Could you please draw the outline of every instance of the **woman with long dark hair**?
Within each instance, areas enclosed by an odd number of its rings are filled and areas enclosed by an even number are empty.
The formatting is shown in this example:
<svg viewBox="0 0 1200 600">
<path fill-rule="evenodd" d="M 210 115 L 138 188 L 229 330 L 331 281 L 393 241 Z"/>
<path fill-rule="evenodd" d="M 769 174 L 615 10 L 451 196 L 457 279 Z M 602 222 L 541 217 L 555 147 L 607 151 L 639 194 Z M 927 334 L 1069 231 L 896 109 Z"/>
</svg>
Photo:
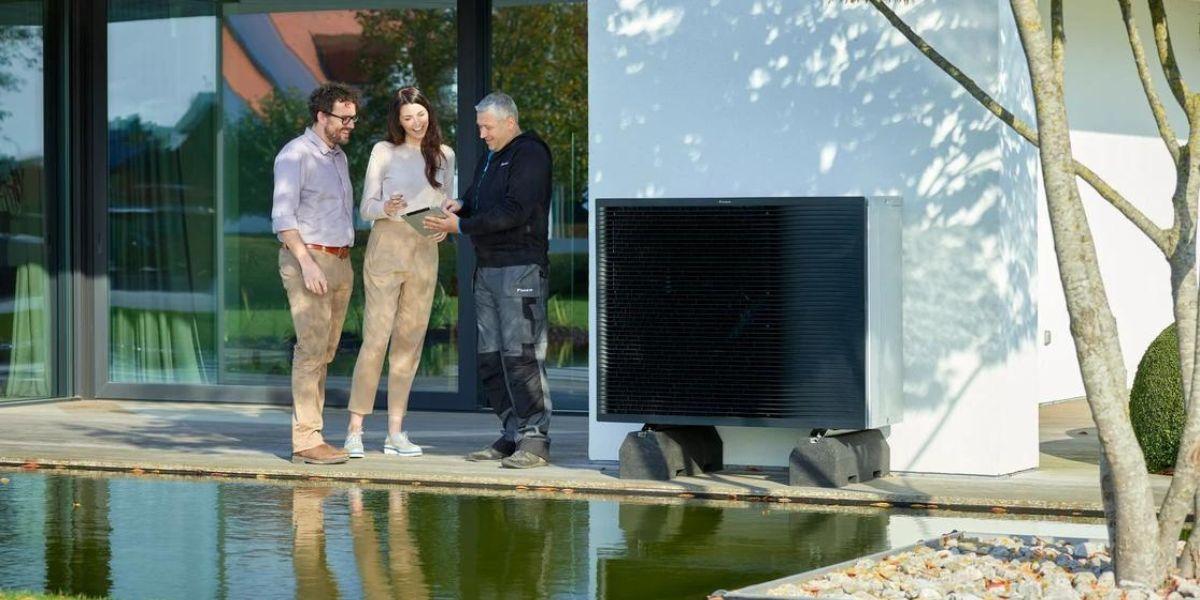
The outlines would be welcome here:
<svg viewBox="0 0 1200 600">
<path fill-rule="evenodd" d="M 401 218 L 404 213 L 429 205 L 440 206 L 442 199 L 453 194 L 454 152 L 443 143 L 437 119 L 429 100 L 414 86 L 398 90 L 388 111 L 388 139 L 373 146 L 366 173 L 360 209 L 362 218 L 373 223 L 362 271 L 366 301 L 362 330 L 363 341 L 354 371 L 349 409 L 351 418 L 344 448 L 353 459 L 363 457 L 363 417 L 372 412 L 386 350 L 388 359 L 388 433 L 383 446 L 384 455 L 419 456 L 423 450 L 410 441 L 402 427 L 411 388 L 418 367 L 437 281 L 438 244 L 447 234 L 423 235 Z"/>
</svg>

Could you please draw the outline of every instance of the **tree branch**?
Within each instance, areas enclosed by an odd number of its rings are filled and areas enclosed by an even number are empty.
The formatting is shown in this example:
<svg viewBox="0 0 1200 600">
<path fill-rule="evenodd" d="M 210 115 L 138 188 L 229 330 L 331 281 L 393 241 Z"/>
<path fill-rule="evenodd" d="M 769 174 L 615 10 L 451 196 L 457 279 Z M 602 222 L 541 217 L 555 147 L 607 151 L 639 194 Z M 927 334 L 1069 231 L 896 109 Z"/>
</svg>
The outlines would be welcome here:
<svg viewBox="0 0 1200 600">
<path fill-rule="evenodd" d="M 1176 165 L 1180 163 L 1180 142 L 1169 122 L 1165 107 L 1162 103 L 1154 85 L 1134 18 L 1130 0 L 1118 0 L 1123 18 L 1138 74 L 1161 137 L 1166 145 Z"/>
<path fill-rule="evenodd" d="M 1001 104 L 935 49 L 887 6 L 883 0 L 867 0 L 898 31 L 917 49 L 961 86 L 984 107 L 1035 147 L 1040 147 L 1037 131 Z M 1171 245 L 1166 231 L 1158 226 L 1093 171 L 1075 159 L 1073 163 L 1076 175 L 1085 181 L 1103 198 L 1129 220 L 1165 254 L 1169 254 Z"/>
<path fill-rule="evenodd" d="M 1164 255 L 1171 255 L 1173 244 L 1168 232 L 1160 227 L 1088 167 L 1074 159 L 1074 173 L 1090 185 L 1096 192 L 1136 226 L 1143 234 L 1147 236 Z"/>
<path fill-rule="evenodd" d="M 1148 0 L 1154 29 L 1154 36 L 1160 62 L 1169 85 L 1176 99 L 1182 108 L 1187 111 L 1189 92 L 1180 72 L 1171 40 L 1167 19 L 1166 10 L 1162 0 Z"/>
</svg>

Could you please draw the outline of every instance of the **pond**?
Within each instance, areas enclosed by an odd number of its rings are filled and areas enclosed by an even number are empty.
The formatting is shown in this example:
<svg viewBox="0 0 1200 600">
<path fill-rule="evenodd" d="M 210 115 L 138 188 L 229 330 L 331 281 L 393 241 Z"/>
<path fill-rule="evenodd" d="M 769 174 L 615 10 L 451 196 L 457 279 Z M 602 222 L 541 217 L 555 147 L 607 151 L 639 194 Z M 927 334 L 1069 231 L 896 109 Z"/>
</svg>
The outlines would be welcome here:
<svg viewBox="0 0 1200 600">
<path fill-rule="evenodd" d="M 825 510 L 786 505 L 648 501 L 432 492 L 399 487 L 113 476 L 0 471 L 0 588 L 124 598 L 700 598 L 717 589 L 732 589 L 845 560 L 957 528 L 1057 535 L 1104 535 L 1100 525 L 912 515 L 878 510 Z"/>
</svg>

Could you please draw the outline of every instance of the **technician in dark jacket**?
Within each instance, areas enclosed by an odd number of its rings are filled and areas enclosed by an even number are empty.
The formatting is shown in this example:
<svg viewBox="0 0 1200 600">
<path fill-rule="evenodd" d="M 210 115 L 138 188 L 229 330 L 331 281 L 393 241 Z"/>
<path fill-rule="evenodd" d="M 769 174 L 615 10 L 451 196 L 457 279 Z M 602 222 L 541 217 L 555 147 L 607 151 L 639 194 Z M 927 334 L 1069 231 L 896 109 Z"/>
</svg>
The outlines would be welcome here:
<svg viewBox="0 0 1200 600">
<path fill-rule="evenodd" d="M 552 161 L 548 145 L 534 133 L 520 131 L 517 108 L 512 98 L 502 93 L 491 93 L 476 106 L 478 129 L 489 150 L 481 159 L 469 188 L 459 200 L 446 201 L 446 218 L 426 217 L 427 229 L 471 235 L 477 258 L 474 289 L 478 326 L 478 368 L 485 395 L 502 422 L 502 436 L 487 448 L 468 454 L 468 461 L 500 460 L 506 468 L 530 468 L 548 465 L 551 402 L 544 363 L 547 343 L 548 227 Z"/>
</svg>

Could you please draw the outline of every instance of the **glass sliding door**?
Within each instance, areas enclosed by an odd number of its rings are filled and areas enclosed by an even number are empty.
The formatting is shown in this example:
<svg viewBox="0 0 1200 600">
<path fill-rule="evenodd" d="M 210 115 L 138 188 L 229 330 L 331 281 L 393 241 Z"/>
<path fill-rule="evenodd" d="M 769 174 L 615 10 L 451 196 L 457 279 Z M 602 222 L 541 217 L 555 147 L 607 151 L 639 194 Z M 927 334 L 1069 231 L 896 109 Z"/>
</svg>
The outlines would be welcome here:
<svg viewBox="0 0 1200 600">
<path fill-rule="evenodd" d="M 271 229 L 272 170 L 275 153 L 309 124 L 307 98 L 312 89 L 328 80 L 353 84 L 363 92 L 360 120 L 346 149 L 357 207 L 371 147 L 387 135 L 387 113 L 393 94 L 404 85 L 417 85 L 432 102 L 446 140 L 453 141 L 456 129 L 456 13 L 454 0 L 374 3 L 371 10 L 356 9 L 346 3 L 305 3 L 302 13 L 292 3 L 254 0 L 224 5 L 221 32 L 222 157 L 219 170 L 222 194 L 220 226 L 221 278 L 220 340 L 221 382 L 288 385 L 294 334 L 277 267 L 279 243 Z M 458 315 L 457 246 L 452 240 L 440 244 L 438 285 L 414 391 L 456 392 L 458 385 L 457 321 Z M 357 277 L 340 345 L 329 372 L 333 384 L 348 387 L 361 342 L 364 299 L 361 274 L 370 227 L 360 220 L 351 257 Z"/>
<path fill-rule="evenodd" d="M 135 0 L 112 0 L 109 4 L 108 47 L 108 183 L 109 377 L 112 382 L 215 383 L 215 261 L 217 69 L 215 4 L 200 0 L 175 0 L 152 3 Z"/>
<path fill-rule="evenodd" d="M 294 332 L 278 269 L 279 242 L 270 229 L 274 158 L 279 149 L 309 126 L 308 94 L 321 83 L 340 80 L 363 91 L 360 121 L 346 149 L 357 207 L 371 147 L 387 135 L 387 109 L 398 87 L 417 84 L 435 105 L 445 139 L 454 141 L 457 113 L 457 29 L 455 0 L 402 0 L 373 2 L 365 9 L 348 2 L 254 0 L 219 2 L 212 0 L 108 0 L 107 310 L 108 381 L 112 383 L 259 386 L 262 395 L 289 387 Z M 458 388 L 458 246 L 449 241 L 440 245 L 439 278 L 415 392 L 456 392 Z M 351 258 L 357 276 L 341 342 L 330 368 L 330 388 L 348 388 L 362 338 L 363 297 L 361 271 L 370 225 L 356 219 L 357 236 Z M 155 396 L 224 397 L 155 386 Z M 124 388 L 118 395 L 138 394 L 136 389 Z"/>
<path fill-rule="evenodd" d="M 56 199 L 47 194 L 48 170 L 44 140 L 46 128 L 44 109 L 44 3 L 40 1 L 0 1 L 0 400 L 47 397 L 55 393 L 51 344 L 55 303 L 51 285 L 50 254 L 55 245 L 49 224 L 48 213 Z"/>
<path fill-rule="evenodd" d="M 518 106 L 522 129 L 536 131 L 550 146 L 553 159 L 553 192 L 550 211 L 550 296 L 548 304 L 549 336 L 547 367 L 555 410 L 587 411 L 588 303 L 587 212 L 587 4 L 579 0 L 494 0 L 492 31 L 492 89 L 511 94 Z"/>
</svg>

